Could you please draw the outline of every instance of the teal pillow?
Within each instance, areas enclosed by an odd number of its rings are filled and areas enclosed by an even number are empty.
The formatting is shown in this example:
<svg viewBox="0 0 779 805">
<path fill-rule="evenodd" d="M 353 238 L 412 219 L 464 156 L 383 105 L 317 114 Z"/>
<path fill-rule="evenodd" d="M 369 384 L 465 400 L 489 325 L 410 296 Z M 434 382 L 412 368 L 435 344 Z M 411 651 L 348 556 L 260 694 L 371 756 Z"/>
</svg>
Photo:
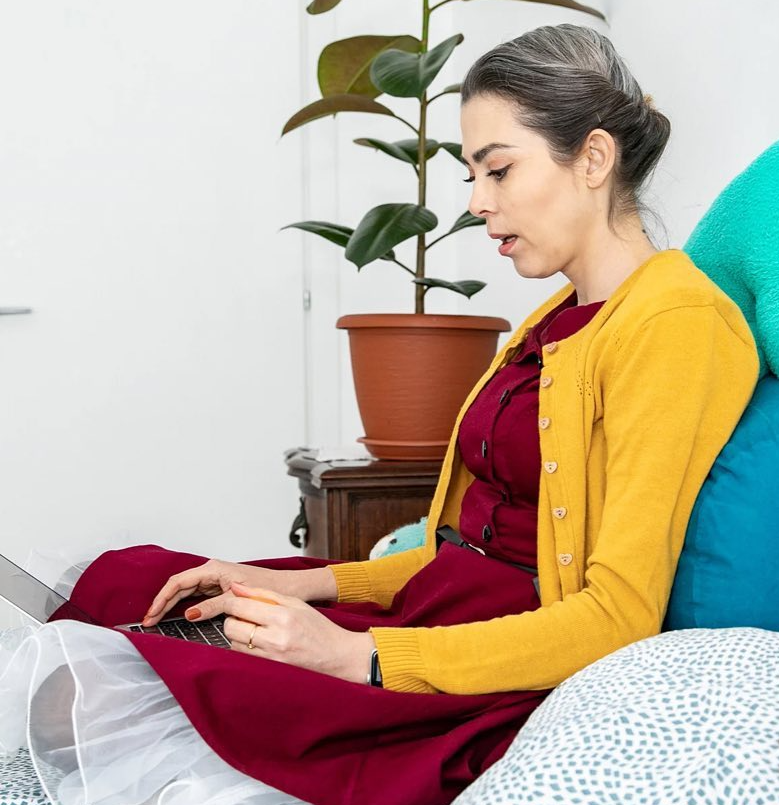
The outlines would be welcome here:
<svg viewBox="0 0 779 805">
<path fill-rule="evenodd" d="M 779 379 L 769 374 L 760 381 L 738 425 L 717 458 L 699 493 L 692 511 L 662 631 L 693 628 L 755 627 L 779 631 L 779 476 Z"/>
</svg>

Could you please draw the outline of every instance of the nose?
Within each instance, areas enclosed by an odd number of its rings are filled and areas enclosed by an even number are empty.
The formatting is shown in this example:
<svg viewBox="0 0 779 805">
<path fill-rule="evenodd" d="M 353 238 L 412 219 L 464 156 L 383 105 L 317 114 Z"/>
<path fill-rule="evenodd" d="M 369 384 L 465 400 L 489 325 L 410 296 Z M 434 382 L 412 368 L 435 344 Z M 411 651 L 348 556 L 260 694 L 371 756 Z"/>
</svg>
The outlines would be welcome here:
<svg viewBox="0 0 779 805">
<path fill-rule="evenodd" d="M 479 181 L 478 176 L 472 184 L 472 191 L 468 209 L 471 214 L 477 217 L 485 218 L 493 211 L 492 206 L 492 201 L 485 187 Z"/>
</svg>

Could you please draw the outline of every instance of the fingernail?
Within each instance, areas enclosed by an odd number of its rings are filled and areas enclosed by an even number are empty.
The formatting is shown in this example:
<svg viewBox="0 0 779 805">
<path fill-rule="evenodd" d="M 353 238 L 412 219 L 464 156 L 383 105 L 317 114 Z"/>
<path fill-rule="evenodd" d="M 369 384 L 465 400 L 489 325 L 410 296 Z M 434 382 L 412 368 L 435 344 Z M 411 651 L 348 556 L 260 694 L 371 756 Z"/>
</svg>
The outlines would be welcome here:
<svg viewBox="0 0 779 805">
<path fill-rule="evenodd" d="M 191 607 L 184 612 L 185 616 L 187 620 L 192 621 L 198 619 L 202 617 L 202 613 L 200 609 L 196 607 Z"/>
</svg>

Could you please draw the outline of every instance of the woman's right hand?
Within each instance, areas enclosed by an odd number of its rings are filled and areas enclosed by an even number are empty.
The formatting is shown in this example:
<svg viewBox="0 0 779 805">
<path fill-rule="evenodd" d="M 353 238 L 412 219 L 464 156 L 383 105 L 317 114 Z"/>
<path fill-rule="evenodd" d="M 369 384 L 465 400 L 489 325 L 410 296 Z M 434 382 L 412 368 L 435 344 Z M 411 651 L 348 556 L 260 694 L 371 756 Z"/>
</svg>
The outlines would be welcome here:
<svg viewBox="0 0 779 805">
<path fill-rule="evenodd" d="M 225 598 L 233 596 L 229 587 L 235 582 L 248 586 L 259 587 L 306 600 L 331 600 L 338 596 L 334 574 L 326 567 L 303 570 L 276 570 L 214 559 L 210 559 L 205 563 L 172 576 L 155 597 L 142 622 L 146 627 L 155 625 L 181 600 L 194 595 L 207 596 L 206 600 L 199 602 L 197 606 L 201 613 L 197 619 L 213 617 L 223 612 Z"/>
</svg>

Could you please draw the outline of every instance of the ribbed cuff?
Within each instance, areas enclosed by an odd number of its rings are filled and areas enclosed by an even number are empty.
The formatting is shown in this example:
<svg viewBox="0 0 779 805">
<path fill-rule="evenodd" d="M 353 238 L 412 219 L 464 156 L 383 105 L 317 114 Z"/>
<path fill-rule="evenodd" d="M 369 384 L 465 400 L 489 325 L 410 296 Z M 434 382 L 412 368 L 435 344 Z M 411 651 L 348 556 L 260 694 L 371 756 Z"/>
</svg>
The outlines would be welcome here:
<svg viewBox="0 0 779 805">
<path fill-rule="evenodd" d="M 424 668 L 419 647 L 417 629 L 405 627 L 372 627 L 370 631 L 376 643 L 384 688 L 400 692 L 423 693 L 439 693 L 436 689 L 425 680 Z"/>
<path fill-rule="evenodd" d="M 350 562 L 348 563 L 333 564 L 329 566 L 335 576 L 337 588 L 337 602 L 361 602 L 370 600 L 370 584 L 364 562 Z"/>
</svg>

